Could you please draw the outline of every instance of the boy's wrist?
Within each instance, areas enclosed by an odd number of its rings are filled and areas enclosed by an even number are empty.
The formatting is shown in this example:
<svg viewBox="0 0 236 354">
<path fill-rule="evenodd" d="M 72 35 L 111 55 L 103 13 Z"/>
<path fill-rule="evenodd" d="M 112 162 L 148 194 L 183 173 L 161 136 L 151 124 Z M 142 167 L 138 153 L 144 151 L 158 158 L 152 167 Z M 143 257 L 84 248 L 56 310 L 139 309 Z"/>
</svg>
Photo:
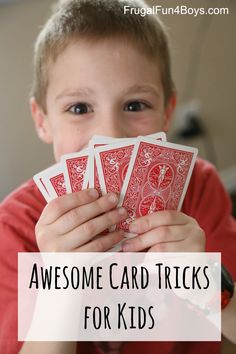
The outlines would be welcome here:
<svg viewBox="0 0 236 354">
<path fill-rule="evenodd" d="M 220 274 L 217 272 L 220 272 L 221 276 L 221 288 L 218 288 L 215 293 L 210 300 L 200 306 L 194 306 L 190 299 L 189 309 L 190 307 L 193 311 L 194 310 L 200 314 L 210 315 L 215 313 L 218 301 L 219 301 L 219 294 L 221 297 L 221 310 L 222 310 L 228 305 L 232 298 L 234 294 L 234 289 L 235 285 L 232 277 L 228 270 L 226 269 L 224 265 L 214 261 L 209 261 L 211 264 L 211 269 L 213 278 L 214 280 L 214 274 Z"/>
<path fill-rule="evenodd" d="M 227 306 L 234 294 L 234 282 L 230 274 L 223 264 L 221 266 L 221 308 L 222 310 Z"/>
<path fill-rule="evenodd" d="M 212 273 L 217 272 L 219 271 L 221 275 L 221 310 L 222 310 L 228 305 L 230 301 L 233 296 L 234 292 L 234 282 L 231 275 L 224 265 L 217 262 L 214 262 L 212 265 Z M 213 301 L 212 301 L 213 303 L 215 302 Z"/>
</svg>

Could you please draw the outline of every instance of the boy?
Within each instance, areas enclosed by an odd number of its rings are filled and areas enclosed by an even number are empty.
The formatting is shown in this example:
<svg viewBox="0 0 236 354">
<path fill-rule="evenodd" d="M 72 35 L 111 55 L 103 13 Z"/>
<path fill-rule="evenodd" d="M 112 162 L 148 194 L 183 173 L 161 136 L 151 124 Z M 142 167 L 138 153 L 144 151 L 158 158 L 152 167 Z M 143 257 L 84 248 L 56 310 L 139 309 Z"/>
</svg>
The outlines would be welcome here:
<svg viewBox="0 0 236 354">
<path fill-rule="evenodd" d="M 38 135 L 44 142 L 53 144 L 55 158 L 58 162 L 61 155 L 78 151 L 85 147 L 92 136 L 98 134 L 116 137 L 132 137 L 168 130 L 175 105 L 175 92 L 170 69 L 169 51 L 164 27 L 155 16 L 124 15 L 124 6 L 143 7 L 144 3 L 139 1 L 71 0 L 62 5 L 51 18 L 40 33 L 35 48 L 35 71 L 31 109 Z M 122 232 L 114 232 L 96 238 L 101 232 L 126 217 L 126 212 L 123 208 L 117 209 L 118 197 L 112 193 L 100 198 L 95 190 L 87 190 L 57 198 L 46 206 L 44 201 L 33 182 L 29 181 L 8 197 L 1 205 L 0 223 L 1 271 L 0 331 L 1 335 L 0 353 L 24 353 L 98 353 L 102 348 L 92 343 L 17 343 L 17 252 L 57 251 L 104 252 L 122 239 Z M 130 231 L 138 233 L 137 237 L 124 243 L 123 251 L 182 252 L 222 251 L 223 262 L 235 278 L 236 224 L 230 215 L 230 203 L 213 167 L 202 160 L 198 160 L 195 167 L 185 200 L 182 212 L 164 211 L 140 218 L 131 224 Z M 194 353 L 203 350 L 213 354 L 219 352 L 219 343 L 173 343 L 161 342 L 117 343 L 112 342 L 103 345 L 104 352 L 114 353 L 156 353 Z M 232 339 L 230 313 L 226 307 L 222 332 Z"/>
</svg>

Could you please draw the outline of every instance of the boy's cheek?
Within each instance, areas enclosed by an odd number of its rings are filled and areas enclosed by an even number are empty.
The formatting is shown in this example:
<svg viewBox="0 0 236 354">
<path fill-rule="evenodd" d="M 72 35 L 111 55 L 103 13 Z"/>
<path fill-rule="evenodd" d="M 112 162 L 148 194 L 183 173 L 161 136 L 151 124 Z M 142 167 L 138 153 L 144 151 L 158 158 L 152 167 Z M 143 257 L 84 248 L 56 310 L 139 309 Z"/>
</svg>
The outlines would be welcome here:
<svg viewBox="0 0 236 354">
<path fill-rule="evenodd" d="M 95 127 L 93 126 L 87 127 L 89 126 L 79 128 L 73 125 L 60 124 L 57 120 L 52 128 L 53 147 L 55 159 L 58 163 L 62 155 L 80 151 L 87 146 L 92 135 L 104 135 L 104 130 L 99 128 L 104 126 L 104 122 L 96 122 Z M 134 117 L 127 119 L 127 117 L 121 117 L 122 123 L 119 125 L 123 127 L 117 134 L 121 137 L 123 131 L 125 137 L 135 137 L 141 135 L 146 135 L 154 133 L 163 130 L 163 125 L 164 121 L 163 116 L 158 112 L 153 113 L 155 114 Z M 106 124 L 106 135 L 110 136 L 114 136 L 114 129 L 109 133 L 109 128 Z"/>
<path fill-rule="evenodd" d="M 53 144 L 54 155 L 56 162 L 59 162 L 62 155 L 80 151 L 81 150 L 87 146 L 88 142 L 88 140 L 84 137 L 80 136 L 74 137 L 69 135 L 65 135 L 57 139 L 57 138 L 54 139 Z"/>
<path fill-rule="evenodd" d="M 138 116 L 135 118 L 130 120 L 130 121 L 126 122 L 126 129 L 128 132 L 130 137 L 131 136 L 147 135 L 152 134 L 158 132 L 163 131 L 165 127 L 164 124 L 164 116 L 158 113 L 160 112 L 155 112 L 155 113 L 151 115 L 147 115 L 141 118 Z"/>
</svg>

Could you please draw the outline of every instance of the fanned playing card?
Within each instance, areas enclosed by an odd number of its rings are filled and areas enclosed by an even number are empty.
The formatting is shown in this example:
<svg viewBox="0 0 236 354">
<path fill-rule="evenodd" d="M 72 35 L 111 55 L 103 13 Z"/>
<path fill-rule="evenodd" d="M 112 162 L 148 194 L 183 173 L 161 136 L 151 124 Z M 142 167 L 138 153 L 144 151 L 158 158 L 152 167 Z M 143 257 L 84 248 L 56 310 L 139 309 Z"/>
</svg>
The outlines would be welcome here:
<svg viewBox="0 0 236 354">
<path fill-rule="evenodd" d="M 180 145 L 158 141 L 148 138 L 139 137 L 133 150 L 130 162 L 123 185 L 119 205 L 125 207 L 128 212 L 128 218 L 119 224 L 119 227 L 128 233 L 129 229 L 129 224 L 138 217 L 158 211 L 163 210 L 180 210 L 183 202 L 197 155 L 197 149 Z"/>
<path fill-rule="evenodd" d="M 55 198 L 62 195 L 66 194 L 65 182 L 62 167 L 60 163 L 56 164 L 43 171 L 39 174 L 33 177 L 36 182 L 40 176 L 41 182 L 45 188 L 48 193 L 49 197 L 47 201 L 50 201 Z"/>
<path fill-rule="evenodd" d="M 86 183 L 88 182 L 89 188 L 96 188 L 99 193 L 101 196 L 101 188 L 98 175 L 97 167 L 95 159 L 94 150 L 97 146 L 98 147 L 110 144 L 115 143 L 120 140 L 123 141 L 127 140 L 127 138 L 114 138 L 102 136 L 93 136 L 89 143 L 89 157 L 85 179 Z"/>
<path fill-rule="evenodd" d="M 45 170 L 40 172 L 33 176 L 33 179 L 38 188 L 43 196 L 48 203 L 50 201 L 54 198 L 51 198 L 49 193 L 44 183 L 43 178 L 44 175 L 48 169 Z"/>
<path fill-rule="evenodd" d="M 154 138 L 152 139 L 156 140 L 166 141 L 166 134 L 163 132 L 159 132 L 152 134 L 151 134 L 143 137 Z"/>
<path fill-rule="evenodd" d="M 86 171 L 89 153 L 89 149 L 88 148 L 78 152 L 74 153 L 65 155 L 63 155 L 61 159 L 63 174 L 64 172 L 65 184 L 67 193 L 71 193 L 80 191 L 88 186 L 84 187 L 84 179 Z"/>
<path fill-rule="evenodd" d="M 136 138 L 124 139 L 126 140 L 113 143 L 108 145 L 97 147 L 94 150 L 95 157 L 99 182 L 96 182 L 101 189 L 102 195 L 111 192 L 120 193 L 126 174 L 129 164 L 131 156 L 136 140 Z M 158 140 L 166 141 L 166 137 L 165 133 L 161 132 L 147 136 L 149 137 Z"/>
<path fill-rule="evenodd" d="M 101 189 L 102 195 L 109 193 L 109 192 L 120 193 L 123 182 L 127 171 L 131 156 L 134 146 L 134 139 L 130 139 L 123 142 L 119 142 L 114 144 L 110 144 L 105 146 L 97 147 L 94 150 L 95 158 L 96 162 L 96 166 L 99 182 L 98 182 Z"/>
</svg>

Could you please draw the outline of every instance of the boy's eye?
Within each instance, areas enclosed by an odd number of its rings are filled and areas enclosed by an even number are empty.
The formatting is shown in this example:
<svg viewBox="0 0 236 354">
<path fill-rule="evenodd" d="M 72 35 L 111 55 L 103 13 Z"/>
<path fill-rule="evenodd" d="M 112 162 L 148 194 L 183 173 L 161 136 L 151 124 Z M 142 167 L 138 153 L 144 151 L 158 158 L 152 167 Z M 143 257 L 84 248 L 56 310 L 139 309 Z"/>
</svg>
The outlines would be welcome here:
<svg viewBox="0 0 236 354">
<path fill-rule="evenodd" d="M 141 111 L 148 107 L 149 106 L 145 103 L 138 101 L 133 101 L 131 102 L 130 102 L 126 105 L 124 110 L 126 111 L 135 112 Z"/>
<path fill-rule="evenodd" d="M 85 103 L 80 103 L 76 104 L 72 106 L 68 109 L 69 112 L 74 114 L 76 115 L 80 115 L 88 113 L 89 113 L 93 110 L 89 107 L 89 105 Z"/>
</svg>

